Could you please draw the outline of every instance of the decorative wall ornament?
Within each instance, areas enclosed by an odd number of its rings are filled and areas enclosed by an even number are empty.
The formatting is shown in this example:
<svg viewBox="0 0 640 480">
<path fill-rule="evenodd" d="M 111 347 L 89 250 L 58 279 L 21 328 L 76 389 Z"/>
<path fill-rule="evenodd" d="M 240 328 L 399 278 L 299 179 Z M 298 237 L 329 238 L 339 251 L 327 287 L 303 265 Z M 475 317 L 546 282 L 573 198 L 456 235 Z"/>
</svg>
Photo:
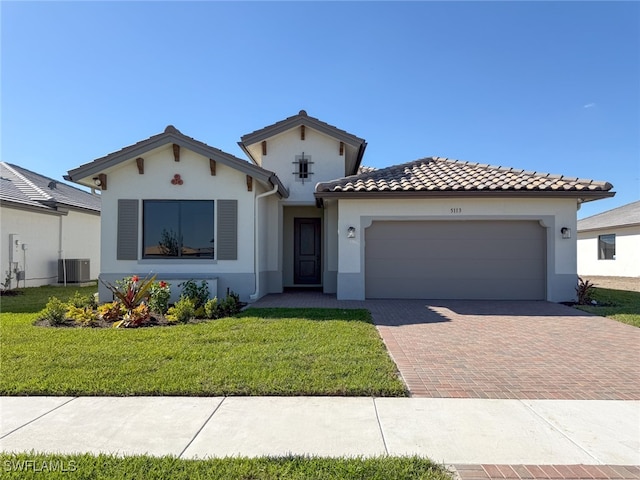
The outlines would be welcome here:
<svg viewBox="0 0 640 480">
<path fill-rule="evenodd" d="M 172 180 L 171 179 L 171 184 L 176 185 L 183 185 L 184 182 L 183 181 L 181 178 L 180 174 L 175 174 Z"/>
</svg>

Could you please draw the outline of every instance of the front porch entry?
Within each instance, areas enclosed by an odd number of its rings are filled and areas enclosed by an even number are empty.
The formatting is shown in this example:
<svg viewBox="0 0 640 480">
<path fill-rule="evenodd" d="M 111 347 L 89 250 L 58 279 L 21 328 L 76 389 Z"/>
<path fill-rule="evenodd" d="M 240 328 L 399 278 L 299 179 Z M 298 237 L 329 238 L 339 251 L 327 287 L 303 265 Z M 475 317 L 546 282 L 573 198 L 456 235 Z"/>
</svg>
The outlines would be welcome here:
<svg viewBox="0 0 640 480">
<path fill-rule="evenodd" d="M 283 228 L 283 287 L 287 288 L 296 287 L 321 287 L 323 283 L 323 225 L 322 211 L 315 207 L 299 206 L 284 207 Z"/>
<path fill-rule="evenodd" d="M 321 281 L 322 266 L 321 259 L 321 218 L 294 218 L 294 283 L 297 285 L 319 285 Z"/>
</svg>

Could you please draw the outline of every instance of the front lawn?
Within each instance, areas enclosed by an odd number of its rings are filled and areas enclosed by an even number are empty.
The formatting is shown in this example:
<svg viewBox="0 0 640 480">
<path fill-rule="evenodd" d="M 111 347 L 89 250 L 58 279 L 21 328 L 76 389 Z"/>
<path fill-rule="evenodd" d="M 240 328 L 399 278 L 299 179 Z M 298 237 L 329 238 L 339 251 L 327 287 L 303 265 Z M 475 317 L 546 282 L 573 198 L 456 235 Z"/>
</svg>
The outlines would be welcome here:
<svg viewBox="0 0 640 480">
<path fill-rule="evenodd" d="M 248 479 L 263 480 L 316 479 L 321 480 L 356 479 L 379 480 L 395 479 L 450 480 L 453 476 L 442 467 L 425 458 L 415 457 L 337 458 L 325 458 L 292 456 L 288 457 L 230 458 L 199 460 L 189 460 L 166 457 L 135 456 L 122 458 L 108 455 L 82 455 L 0 454 L 0 463 L 5 479 L 34 479 L 43 478 L 43 472 L 47 479 L 85 479 L 104 480 L 135 479 L 145 480 L 164 479 L 181 480 L 202 479 L 221 480 Z"/>
<path fill-rule="evenodd" d="M 37 312 L 42 308 L 51 292 L 63 300 L 77 289 L 49 288 L 24 289 L 24 295 L 2 298 L 2 312 L 0 316 L 1 352 L 0 395 L 176 395 L 199 396 L 240 395 L 326 395 L 369 396 L 404 396 L 407 392 L 366 310 L 318 309 L 248 309 L 237 317 L 177 326 L 128 329 L 57 328 L 32 326 L 38 314 L 21 312 Z"/>
<path fill-rule="evenodd" d="M 595 306 L 589 305 L 578 305 L 577 308 L 590 313 L 614 319 L 618 321 L 632 325 L 636 327 L 640 327 L 640 292 L 617 290 L 596 287 L 593 292 L 592 298 L 597 301 L 599 305 Z"/>
</svg>

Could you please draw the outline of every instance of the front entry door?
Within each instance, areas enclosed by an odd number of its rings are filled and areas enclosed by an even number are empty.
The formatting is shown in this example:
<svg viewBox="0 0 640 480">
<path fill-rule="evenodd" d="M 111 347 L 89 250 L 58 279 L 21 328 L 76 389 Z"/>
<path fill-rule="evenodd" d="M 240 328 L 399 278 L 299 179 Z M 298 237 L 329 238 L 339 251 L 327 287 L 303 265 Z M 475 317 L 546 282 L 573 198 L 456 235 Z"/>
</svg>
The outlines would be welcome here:
<svg viewBox="0 0 640 480">
<path fill-rule="evenodd" d="M 294 218 L 294 283 L 302 285 L 319 285 L 321 282 L 321 218 Z"/>
</svg>

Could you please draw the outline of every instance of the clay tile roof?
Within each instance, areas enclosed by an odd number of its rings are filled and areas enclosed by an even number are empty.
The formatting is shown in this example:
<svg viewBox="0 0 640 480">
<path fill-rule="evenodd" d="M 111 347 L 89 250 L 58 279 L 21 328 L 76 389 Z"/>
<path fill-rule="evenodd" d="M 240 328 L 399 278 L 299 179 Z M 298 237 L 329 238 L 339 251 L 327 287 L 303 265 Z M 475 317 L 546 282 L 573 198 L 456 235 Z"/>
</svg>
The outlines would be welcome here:
<svg viewBox="0 0 640 480">
<path fill-rule="evenodd" d="M 356 175 L 321 183 L 316 186 L 316 194 L 321 197 L 323 193 L 374 192 L 494 192 L 529 192 L 533 191 L 548 192 L 572 192 L 577 195 L 582 191 L 607 193 L 614 187 L 610 183 L 562 176 L 497 166 L 467 162 L 438 157 L 430 157 L 377 170 L 365 171 Z"/>
<path fill-rule="evenodd" d="M 305 110 L 301 110 L 298 114 L 286 118 L 273 124 L 242 136 L 241 143 L 245 145 L 250 145 L 288 130 L 293 127 L 305 124 L 349 144 L 358 145 L 365 143 L 364 139 L 322 121 L 315 117 L 309 116 Z"/>
</svg>

